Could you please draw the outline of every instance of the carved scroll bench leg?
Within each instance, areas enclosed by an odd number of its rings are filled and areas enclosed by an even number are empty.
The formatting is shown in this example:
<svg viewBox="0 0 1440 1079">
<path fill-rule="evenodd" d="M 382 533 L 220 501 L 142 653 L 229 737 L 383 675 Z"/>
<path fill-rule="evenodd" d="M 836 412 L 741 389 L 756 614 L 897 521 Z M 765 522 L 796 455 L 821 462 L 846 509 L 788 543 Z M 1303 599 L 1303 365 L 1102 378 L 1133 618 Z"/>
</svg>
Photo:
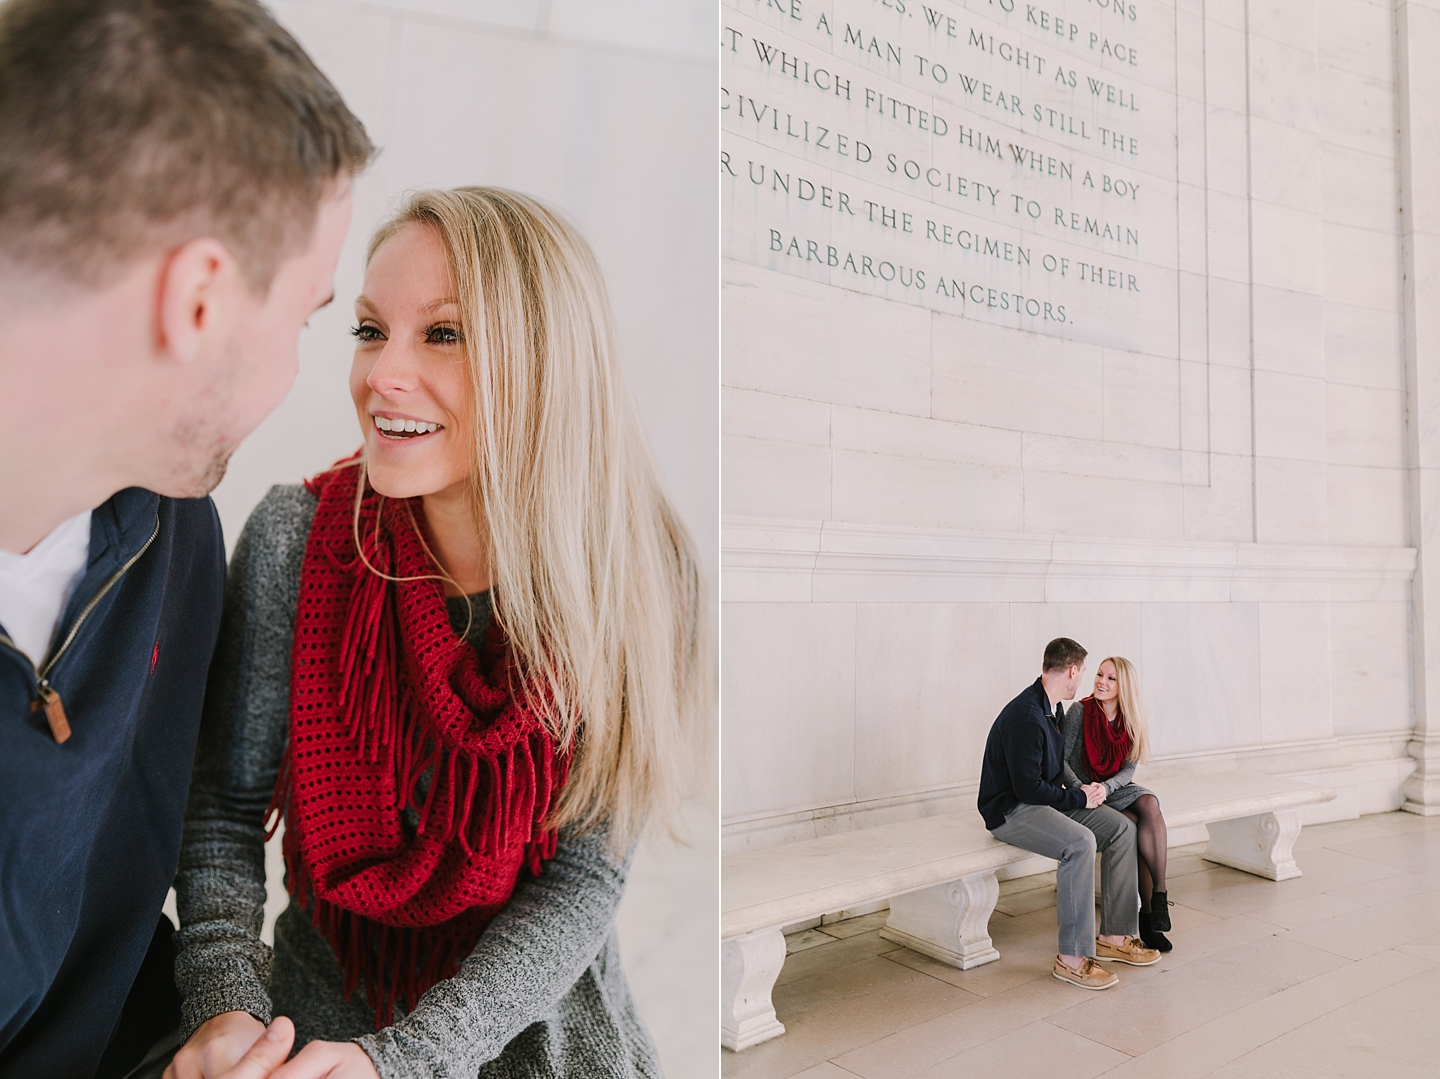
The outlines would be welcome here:
<svg viewBox="0 0 1440 1079">
<path fill-rule="evenodd" d="M 1301 826 L 1298 810 L 1284 809 L 1248 817 L 1208 824 L 1209 844 L 1203 855 L 1205 859 L 1277 881 L 1301 876 L 1301 872 L 1293 857 L 1293 845 L 1300 832 Z"/>
<path fill-rule="evenodd" d="M 999 952 L 993 947 L 988 931 L 988 922 L 998 899 L 998 883 L 993 869 L 892 898 L 886 926 L 880 930 L 880 937 L 964 970 L 999 959 Z"/>
<path fill-rule="evenodd" d="M 786 945 L 781 929 L 776 927 L 722 941 L 722 1025 L 721 1038 L 723 1046 L 736 1052 L 783 1034 L 785 1029 L 776 1017 L 771 996 L 773 987 L 786 959 Z"/>
</svg>

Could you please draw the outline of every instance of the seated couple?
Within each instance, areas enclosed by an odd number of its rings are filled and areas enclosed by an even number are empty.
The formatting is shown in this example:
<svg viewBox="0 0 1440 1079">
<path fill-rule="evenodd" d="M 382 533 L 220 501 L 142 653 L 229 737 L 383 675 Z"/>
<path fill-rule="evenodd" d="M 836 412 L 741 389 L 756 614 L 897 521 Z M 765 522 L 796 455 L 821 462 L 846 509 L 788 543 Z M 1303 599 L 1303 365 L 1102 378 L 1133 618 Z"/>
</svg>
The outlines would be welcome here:
<svg viewBox="0 0 1440 1079">
<path fill-rule="evenodd" d="M 1064 709 L 1061 702 L 1073 700 L 1083 675 L 1087 651 L 1073 640 L 1058 637 L 1045 647 L 1042 676 L 1004 708 L 990 730 L 984 753 L 978 807 L 989 831 L 1001 841 L 1057 860 L 1057 911 L 1060 943 L 1053 976 L 1086 989 L 1107 989 L 1119 983 L 1116 975 L 1097 964 L 1096 958 L 1141 966 L 1153 964 L 1172 945 L 1162 934 L 1170 928 L 1165 887 L 1166 833 L 1155 795 L 1130 781 L 1149 744 L 1133 665 L 1114 656 L 1101 662 L 1093 695 Z M 1103 852 L 1100 935 L 1095 934 L 1094 867 L 1096 851 Z"/>
</svg>

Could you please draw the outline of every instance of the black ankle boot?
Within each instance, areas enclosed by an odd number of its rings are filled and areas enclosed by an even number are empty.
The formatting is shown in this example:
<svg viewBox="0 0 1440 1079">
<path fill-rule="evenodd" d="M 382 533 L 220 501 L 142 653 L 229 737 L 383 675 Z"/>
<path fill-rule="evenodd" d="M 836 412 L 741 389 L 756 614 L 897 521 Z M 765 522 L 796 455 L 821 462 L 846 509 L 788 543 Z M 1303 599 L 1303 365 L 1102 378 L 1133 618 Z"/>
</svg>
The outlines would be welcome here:
<svg viewBox="0 0 1440 1079">
<path fill-rule="evenodd" d="M 1139 912 L 1139 936 L 1146 947 L 1154 949 L 1163 953 L 1168 952 L 1172 949 L 1173 945 L 1163 934 L 1155 929 L 1153 925 L 1153 913 Z"/>
<path fill-rule="evenodd" d="M 1171 931 L 1172 926 L 1168 908 L 1169 904 L 1166 891 L 1153 891 L 1151 903 L 1152 907 L 1151 915 L 1154 929 L 1161 932 Z"/>
</svg>

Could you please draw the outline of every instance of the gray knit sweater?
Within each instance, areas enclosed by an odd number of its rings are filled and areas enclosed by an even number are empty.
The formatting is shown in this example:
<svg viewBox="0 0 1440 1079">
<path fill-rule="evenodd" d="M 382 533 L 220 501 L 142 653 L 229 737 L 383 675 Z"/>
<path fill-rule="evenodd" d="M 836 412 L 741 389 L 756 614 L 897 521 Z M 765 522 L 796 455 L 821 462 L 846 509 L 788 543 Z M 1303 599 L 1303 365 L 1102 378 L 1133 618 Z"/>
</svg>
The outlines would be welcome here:
<svg viewBox="0 0 1440 1079">
<path fill-rule="evenodd" d="M 276 486 L 252 513 L 231 559 L 221 634 L 211 671 L 176 883 L 180 921 L 176 975 L 183 997 L 184 1035 L 219 1013 L 242 1009 L 264 1022 L 281 1013 L 295 1021 L 297 1049 L 310 1040 L 355 1040 L 384 1077 L 586 1077 L 655 1077 L 661 1074 L 656 1052 L 637 1013 L 621 968 L 613 924 L 630 863 L 611 854 L 605 834 L 562 834 L 556 856 L 538 878 L 523 876 L 508 904 L 487 928 L 456 976 L 433 987 L 408 1015 L 399 1010 L 394 1025 L 375 1031 L 373 1008 L 359 992 L 345 1000 L 339 966 L 328 944 L 296 905 L 290 905 L 276 922 L 274 951 L 260 940 L 265 890 L 262 818 L 270 799 L 287 736 L 291 645 L 301 563 L 317 500 L 302 487 Z"/>
<path fill-rule="evenodd" d="M 1085 755 L 1083 739 L 1083 705 L 1077 700 L 1064 709 L 1061 726 L 1064 747 L 1063 772 L 1066 786 L 1079 787 L 1092 781 Z M 1125 762 L 1115 776 L 1102 782 L 1107 795 L 1105 804 L 1117 809 L 1127 808 L 1140 796 L 1154 793 L 1133 782 L 1137 765 L 1134 760 Z"/>
</svg>

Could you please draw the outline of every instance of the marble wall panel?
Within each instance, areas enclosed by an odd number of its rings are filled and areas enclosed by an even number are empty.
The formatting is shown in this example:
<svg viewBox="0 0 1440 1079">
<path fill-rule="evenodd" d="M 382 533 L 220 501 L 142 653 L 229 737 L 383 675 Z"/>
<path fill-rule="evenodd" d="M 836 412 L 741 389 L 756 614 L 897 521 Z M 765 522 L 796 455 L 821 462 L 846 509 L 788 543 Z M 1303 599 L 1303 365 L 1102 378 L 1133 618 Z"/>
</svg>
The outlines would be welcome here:
<svg viewBox="0 0 1440 1079">
<path fill-rule="evenodd" d="M 1025 474 L 1023 531 L 1031 533 L 1178 539 L 1183 535 L 1183 490 L 1178 484 L 1149 483 L 1135 480 L 1086 477 L 1027 469 Z"/>
<path fill-rule="evenodd" d="M 1204 0 L 1201 9 L 1207 22 L 1217 23 L 1243 34 L 1247 27 L 1247 6 L 1244 0 Z"/>
<path fill-rule="evenodd" d="M 1258 456 L 1309 461 L 1325 461 L 1327 456 L 1326 433 L 1326 383 L 1320 378 L 1256 370 L 1253 377 L 1255 420 L 1255 451 Z"/>
<path fill-rule="evenodd" d="M 1322 170 L 1324 197 L 1324 214 L 1326 219 L 1337 223 L 1398 236 L 1401 220 L 1398 166 L 1394 155 L 1374 154 L 1327 142 L 1322 150 Z M 1397 255 L 1393 272 L 1399 273 Z"/>
<path fill-rule="evenodd" d="M 1322 61 L 1337 68 L 1380 80 L 1393 79 L 1395 67 L 1395 27 L 1393 11 L 1389 5 L 1373 3 L 1369 0 L 1318 0 L 1316 7 L 1318 16 L 1317 41 L 1318 53 Z"/>
<path fill-rule="evenodd" d="M 1249 280 L 1251 267 L 1250 208 L 1246 198 L 1217 191 L 1210 191 L 1206 201 L 1208 240 L 1207 264 L 1212 278 L 1224 278 L 1231 281 L 1244 282 Z"/>
<path fill-rule="evenodd" d="M 1205 188 L 1199 184 L 1180 183 L 1177 190 L 1177 260 L 1180 267 L 1203 272 L 1208 256 L 1207 221 L 1207 201 Z"/>
<path fill-rule="evenodd" d="M 1180 332 L 1178 341 L 1179 355 L 1182 361 L 1208 363 L 1209 339 L 1208 280 L 1202 272 L 1182 272 L 1178 276 L 1180 323 Z M 1202 236 L 1196 264 L 1203 269 L 1204 263 L 1203 236 L 1203 219 L 1201 225 Z"/>
<path fill-rule="evenodd" d="M 1328 221 L 1323 224 L 1324 242 L 1324 292 L 1327 299 L 1394 312 L 1403 311 L 1401 275 L 1398 271 L 1400 252 L 1394 234 L 1361 229 Z"/>
<path fill-rule="evenodd" d="M 858 798 L 880 798 L 903 792 L 951 785 L 978 777 L 986 734 L 996 715 L 1020 688 L 1011 680 L 1007 603 L 932 604 L 860 604 L 857 608 L 856 646 L 865 662 L 857 667 L 855 707 L 856 790 Z"/>
<path fill-rule="evenodd" d="M 1410 672 L 1410 604 L 1393 601 L 1389 603 L 1333 603 L 1331 615 L 1331 671 L 1334 730 L 1337 735 L 1409 730 L 1413 725 L 1413 688 Z"/>
<path fill-rule="evenodd" d="M 1323 140 L 1319 132 L 1305 131 L 1257 115 L 1250 118 L 1251 154 L 1248 163 L 1250 191 L 1256 199 L 1300 211 L 1317 213 L 1321 211 L 1321 168 Z"/>
<path fill-rule="evenodd" d="M 1317 0 L 1253 0 L 1246 5 L 1248 30 L 1253 35 L 1281 43 L 1294 49 L 1313 54 L 1316 48 L 1316 33 Z"/>
<path fill-rule="evenodd" d="M 984 531 L 1018 532 L 1025 530 L 1022 473 L 1016 469 L 836 449 L 832 456 L 833 484 L 832 512 L 834 520 L 862 523 L 972 529 Z"/>
<path fill-rule="evenodd" d="M 1207 279 L 1208 313 L 1208 363 L 1248 371 L 1251 366 L 1251 291 L 1248 281 L 1248 248 L 1243 257 L 1247 268 L 1245 278 L 1227 278 L 1212 273 Z"/>
<path fill-rule="evenodd" d="M 831 489 L 831 456 L 829 448 L 790 442 L 727 435 L 721 441 L 721 451 L 725 466 L 722 477 L 723 509 L 727 514 L 828 519 L 833 507 Z"/>
<path fill-rule="evenodd" d="M 1255 463 L 1256 540 L 1261 543 L 1315 543 L 1328 534 L 1328 477 L 1326 464 L 1320 462 L 1257 457 Z"/>
<path fill-rule="evenodd" d="M 721 673 L 725 715 L 721 736 L 722 760 L 746 762 L 744 767 L 726 766 L 723 771 L 722 807 L 726 818 L 854 801 L 856 636 L 854 604 L 794 604 L 736 603 L 727 605 L 721 617 L 726 659 Z"/>
<path fill-rule="evenodd" d="M 927 460 L 964 463 L 1018 469 L 1022 463 L 1022 433 L 993 427 L 946 421 L 837 405 L 832 408 L 830 421 L 831 445 L 838 450 L 851 450 Z"/>
<path fill-rule="evenodd" d="M 1392 155 L 1396 152 L 1396 103 L 1394 79 L 1361 75 L 1322 61 L 1319 72 L 1321 111 L 1325 121 L 1324 134 L 1326 140 L 1379 156 Z"/>
<path fill-rule="evenodd" d="M 1106 348 L 1103 359 L 1103 393 L 1104 437 L 1106 441 L 1169 448 L 1179 448 L 1180 374 L 1177 360 Z"/>
<path fill-rule="evenodd" d="M 1258 744 L 1261 739 L 1259 703 L 1259 605 L 1250 603 L 1221 604 L 1145 604 L 1142 612 L 1144 652 L 1140 669 L 1157 755 L 1168 755 Z"/>
<path fill-rule="evenodd" d="M 1206 93 L 1208 102 L 1225 108 L 1242 118 L 1248 111 L 1247 91 L 1246 46 L 1243 10 L 1238 26 L 1211 13 L 1207 4 L 1204 51 L 1206 74 Z"/>
<path fill-rule="evenodd" d="M 1191 455 L 1208 453 L 1209 448 L 1209 413 L 1210 409 L 1208 365 L 1202 362 L 1183 360 L 1179 362 L 1180 384 L 1180 433 L 1182 450 Z"/>
<path fill-rule="evenodd" d="M 1194 484 L 1184 487 L 1184 538 L 1188 540 L 1217 540 L 1246 542 L 1254 539 L 1254 503 L 1252 487 L 1252 458 L 1247 455 L 1235 455 L 1215 452 L 1207 455 L 1208 487 Z"/>
<path fill-rule="evenodd" d="M 1328 542 L 1342 545 L 1403 547 L 1409 544 L 1407 482 L 1406 473 L 1399 469 L 1332 465 L 1327 468 Z"/>
<path fill-rule="evenodd" d="M 721 393 L 722 429 L 724 434 L 821 446 L 829 446 L 832 406 L 827 403 L 726 386 Z"/>
<path fill-rule="evenodd" d="M 1345 384 L 1395 390 L 1404 390 L 1404 359 L 1403 324 L 1399 312 L 1337 302 L 1327 297 L 1324 309 L 1324 350 L 1326 379 L 1333 384 Z"/>
<path fill-rule="evenodd" d="M 933 321 L 933 415 L 938 418 L 1077 437 L 1099 438 L 1102 430 L 1102 350 L 1094 345 L 1011 330 L 938 314 Z"/>
<path fill-rule="evenodd" d="M 1296 130 L 1318 134 L 1321 128 L 1319 98 L 1316 92 L 1318 66 L 1313 47 L 1307 48 L 1302 40 L 1292 43 L 1256 35 L 1249 39 L 1249 112 L 1252 116 L 1273 121 Z M 1307 4 L 1299 3 L 1290 6 L 1303 11 Z"/>
<path fill-rule="evenodd" d="M 1247 150 L 1249 139 L 1249 122 L 1242 103 L 1239 108 L 1228 107 L 1209 97 L 1205 106 L 1203 139 L 1193 139 L 1204 149 L 1204 168 L 1199 178 L 1207 193 L 1219 192 L 1241 199 L 1247 198 L 1250 190 L 1250 162 Z"/>
<path fill-rule="evenodd" d="M 380 0 L 374 3 L 363 0 L 337 0 L 333 6 L 347 8 L 346 17 L 354 13 L 372 14 L 378 10 L 399 15 L 415 15 L 432 18 L 473 29 L 534 33 L 542 28 L 547 0 L 452 0 Z M 309 0 L 298 0 L 300 4 Z"/>
<path fill-rule="evenodd" d="M 1323 297 L 1312 293 L 1280 289 L 1257 283 L 1252 290 L 1254 310 L 1254 365 L 1256 370 L 1324 378 L 1325 372 Z"/>
<path fill-rule="evenodd" d="M 1312 603 L 1260 603 L 1259 608 L 1260 708 L 1262 740 L 1269 745 L 1331 736 L 1331 686 L 1328 659 L 1331 653 L 1329 605 Z"/>
<path fill-rule="evenodd" d="M 1330 384 L 1326 389 L 1326 410 L 1327 458 L 1332 464 L 1376 466 L 1398 470 L 1405 468 L 1405 403 L 1402 391 Z"/>
<path fill-rule="evenodd" d="M 1321 219 L 1319 213 L 1253 200 L 1249 203 L 1252 244 L 1252 273 L 1254 283 L 1292 291 L 1320 294 L 1322 287 L 1321 255 L 1322 247 Z"/>
<path fill-rule="evenodd" d="M 553 35 L 605 42 L 631 49 L 653 50 L 694 56 L 709 61 L 712 57 L 717 28 L 716 5 L 708 3 L 676 3 L 671 0 L 612 0 L 602 5 L 585 0 L 548 0 L 547 32 Z"/>
<path fill-rule="evenodd" d="M 851 293 L 837 309 L 830 289 L 728 261 L 724 266 L 725 294 L 722 316 L 725 353 L 723 380 L 729 385 L 806 398 L 926 415 L 930 412 L 930 315 L 927 311 Z"/>
<path fill-rule="evenodd" d="M 1095 602 L 1096 603 L 1010 603 L 1009 633 L 1011 697 L 1040 676 L 1044 647 L 1050 640 L 1063 636 L 1077 640 L 1089 653 L 1077 700 L 1091 692 L 1096 668 L 1100 660 L 1111 655 L 1122 655 L 1132 660 L 1141 671 L 1142 685 L 1145 681 L 1143 604 Z"/>
<path fill-rule="evenodd" d="M 1025 433 L 1023 437 L 1023 463 L 1027 470 L 1061 473 L 1079 476 L 1135 479 L 1161 483 L 1182 483 L 1181 454 L 1174 449 L 1161 449 L 1118 442 L 1089 440 Z"/>
<path fill-rule="evenodd" d="M 1210 443 L 1212 452 L 1249 455 L 1253 452 L 1251 372 L 1243 369 L 1211 365 L 1209 372 L 1210 414 Z"/>
</svg>

